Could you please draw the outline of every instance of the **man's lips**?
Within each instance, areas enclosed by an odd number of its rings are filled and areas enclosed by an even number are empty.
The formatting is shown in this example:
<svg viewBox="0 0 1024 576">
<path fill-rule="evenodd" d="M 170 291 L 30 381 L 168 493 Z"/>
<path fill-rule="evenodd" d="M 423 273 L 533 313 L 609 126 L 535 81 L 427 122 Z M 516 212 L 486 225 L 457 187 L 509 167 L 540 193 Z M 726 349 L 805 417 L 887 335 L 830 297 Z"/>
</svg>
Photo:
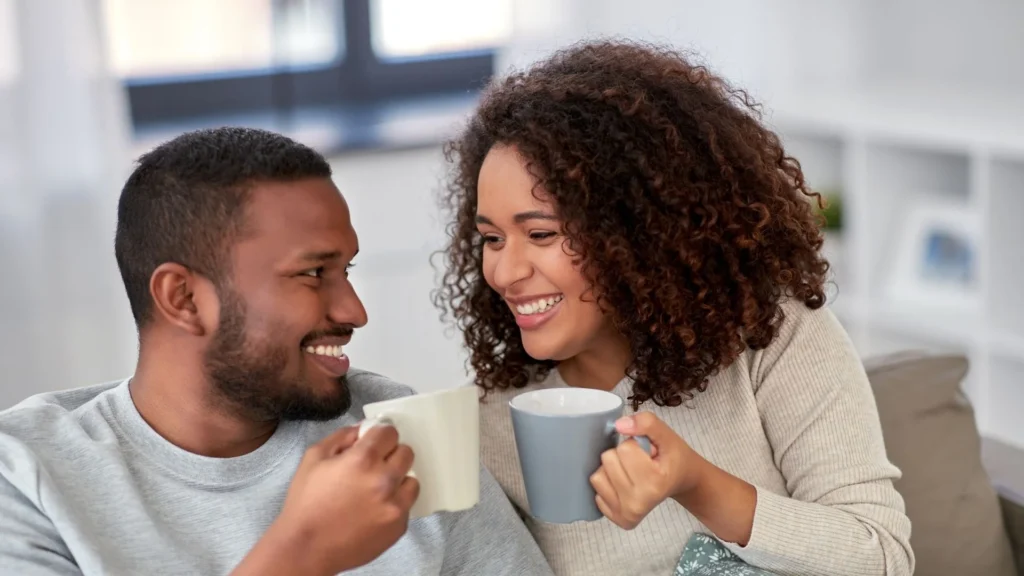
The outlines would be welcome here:
<svg viewBox="0 0 1024 576">
<path fill-rule="evenodd" d="M 343 349 L 351 339 L 351 332 L 344 334 L 323 334 L 308 338 L 302 346 L 303 352 L 331 377 L 337 378 L 345 375 L 350 367 L 350 362 Z"/>
</svg>

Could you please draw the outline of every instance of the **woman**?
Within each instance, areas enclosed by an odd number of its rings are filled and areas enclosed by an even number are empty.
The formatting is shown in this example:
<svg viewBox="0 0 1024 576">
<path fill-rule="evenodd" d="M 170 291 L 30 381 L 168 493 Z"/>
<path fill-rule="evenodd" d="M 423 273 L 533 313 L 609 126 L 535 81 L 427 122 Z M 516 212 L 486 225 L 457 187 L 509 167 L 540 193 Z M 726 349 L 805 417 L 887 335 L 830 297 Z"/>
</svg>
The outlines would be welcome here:
<svg viewBox="0 0 1024 576">
<path fill-rule="evenodd" d="M 454 214 L 444 282 L 435 299 L 463 329 L 477 383 L 485 392 L 481 410 L 483 459 L 516 505 L 527 510 L 507 405 L 508 399 L 527 389 L 572 386 L 610 390 L 626 400 L 629 415 L 617 424 L 621 433 L 649 435 L 656 449 L 652 459 L 630 441 L 604 455 L 602 468 L 591 478 L 605 520 L 556 526 L 525 518 L 557 574 L 670 574 L 688 538 L 697 531 L 712 534 L 748 563 L 783 575 L 896 576 L 912 574 L 914 562 L 902 499 L 892 485 L 900 472 L 887 460 L 871 388 L 854 349 L 824 300 L 828 265 L 819 252 L 823 241 L 810 200 L 821 199 L 807 188 L 798 162 L 786 156 L 777 136 L 761 125 L 746 94 L 673 52 L 637 44 L 602 42 L 575 46 L 489 88 L 464 132 L 446 150 L 456 165 L 447 199 Z"/>
</svg>

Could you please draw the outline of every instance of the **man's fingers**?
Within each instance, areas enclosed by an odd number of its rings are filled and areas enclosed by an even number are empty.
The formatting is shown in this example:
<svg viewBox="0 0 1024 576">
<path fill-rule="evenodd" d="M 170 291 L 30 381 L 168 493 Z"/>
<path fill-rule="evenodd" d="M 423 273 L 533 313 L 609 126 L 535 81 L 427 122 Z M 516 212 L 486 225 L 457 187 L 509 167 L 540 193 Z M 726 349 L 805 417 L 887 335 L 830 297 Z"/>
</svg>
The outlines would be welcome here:
<svg viewBox="0 0 1024 576">
<path fill-rule="evenodd" d="M 410 447 L 400 443 L 391 454 L 386 457 L 385 465 L 389 472 L 400 478 L 405 476 L 410 470 L 414 461 L 414 454 Z"/>
<path fill-rule="evenodd" d="M 420 493 L 420 485 L 417 479 L 410 477 L 405 477 L 399 485 L 396 491 L 394 499 L 401 506 L 403 510 L 410 510 L 415 503 Z"/>
<path fill-rule="evenodd" d="M 355 444 L 355 449 L 364 450 L 371 459 L 375 461 L 380 461 L 385 459 L 395 450 L 398 445 L 399 436 L 397 431 L 393 426 L 385 425 L 376 425 L 368 429 L 363 437 Z"/>
<path fill-rule="evenodd" d="M 337 430 L 322 440 L 317 444 L 317 448 L 320 453 L 321 458 L 329 458 L 335 456 L 354 445 L 358 438 L 358 427 L 352 426 L 348 426 Z"/>
</svg>

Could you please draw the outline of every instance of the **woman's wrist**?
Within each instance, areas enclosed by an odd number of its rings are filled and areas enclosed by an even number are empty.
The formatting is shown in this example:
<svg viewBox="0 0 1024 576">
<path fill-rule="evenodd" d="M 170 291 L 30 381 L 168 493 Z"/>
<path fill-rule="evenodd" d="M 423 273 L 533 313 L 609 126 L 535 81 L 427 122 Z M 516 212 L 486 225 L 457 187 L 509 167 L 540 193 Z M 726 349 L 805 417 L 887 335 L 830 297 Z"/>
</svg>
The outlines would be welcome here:
<svg viewBox="0 0 1024 576">
<path fill-rule="evenodd" d="M 712 470 L 715 466 L 695 451 L 691 451 L 690 457 L 686 467 L 688 474 L 681 480 L 675 494 L 671 497 L 685 507 L 689 508 L 686 503 L 694 498 L 694 496 L 704 491 L 704 486 L 710 482 L 709 476 L 712 476 Z"/>
<path fill-rule="evenodd" d="M 755 487 L 747 482 L 724 471 L 702 457 L 695 455 L 692 479 L 685 482 L 673 499 L 685 508 L 721 540 L 743 546 L 748 544 L 752 531 L 757 499 L 757 492 Z"/>
</svg>

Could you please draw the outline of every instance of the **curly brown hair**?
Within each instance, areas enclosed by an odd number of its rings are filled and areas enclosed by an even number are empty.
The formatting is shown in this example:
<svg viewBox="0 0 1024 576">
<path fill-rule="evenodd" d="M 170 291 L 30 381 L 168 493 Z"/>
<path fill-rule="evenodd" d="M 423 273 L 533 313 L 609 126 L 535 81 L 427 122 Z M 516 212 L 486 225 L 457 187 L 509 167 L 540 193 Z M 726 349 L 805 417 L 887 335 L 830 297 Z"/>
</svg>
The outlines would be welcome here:
<svg viewBox="0 0 1024 576">
<path fill-rule="evenodd" d="M 525 351 L 512 312 L 482 276 L 482 242 L 476 230 L 477 180 L 485 157 L 495 144 L 514 145 L 539 184 L 536 192 L 553 201 L 567 238 L 611 323 L 628 339 L 633 360 L 626 372 L 635 380 L 631 399 L 634 409 L 648 400 L 673 407 L 706 388 L 709 377 L 735 360 L 746 348 L 763 349 L 775 338 L 783 318 L 780 303 L 789 296 L 816 310 L 826 302 L 824 286 L 829 265 L 819 252 L 824 240 L 811 198 L 823 207 L 821 196 L 807 187 L 798 161 L 786 155 L 778 137 L 760 123 L 760 109 L 748 95 L 672 49 L 640 43 L 608 40 L 574 45 L 527 70 L 492 83 L 463 132 L 444 149 L 453 169 L 442 204 L 451 212 L 445 274 L 433 302 L 462 330 L 478 385 L 485 389 L 521 387 L 546 374 L 556 363 L 534 360 Z"/>
</svg>

